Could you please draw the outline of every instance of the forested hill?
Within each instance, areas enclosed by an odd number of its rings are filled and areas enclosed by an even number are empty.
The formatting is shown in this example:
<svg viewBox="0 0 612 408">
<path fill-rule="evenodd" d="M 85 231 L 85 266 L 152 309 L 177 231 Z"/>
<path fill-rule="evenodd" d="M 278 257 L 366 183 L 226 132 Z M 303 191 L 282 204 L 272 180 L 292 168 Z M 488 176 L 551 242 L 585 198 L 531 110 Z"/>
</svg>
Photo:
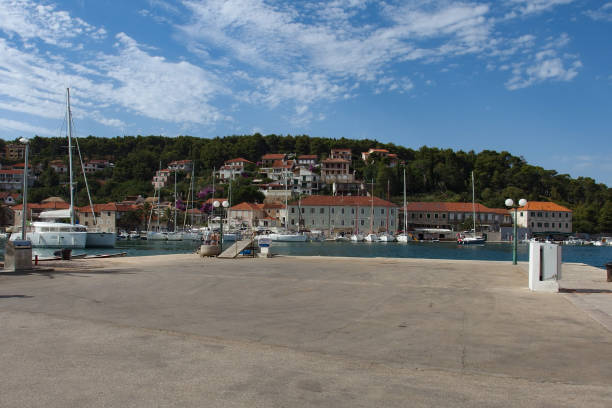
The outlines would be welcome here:
<svg viewBox="0 0 612 408">
<path fill-rule="evenodd" d="M 382 159 L 365 164 L 361 159 L 361 153 L 371 148 L 384 148 L 397 155 L 406 165 L 409 200 L 426 201 L 436 200 L 455 201 L 471 201 L 470 172 L 475 172 L 477 201 L 491 207 L 503 207 L 505 198 L 554 201 L 574 210 L 575 230 L 594 232 L 612 231 L 612 189 L 589 178 L 572 178 L 568 175 L 528 164 L 523 158 L 514 156 L 507 152 L 483 151 L 478 153 L 426 147 L 416 150 L 372 140 L 337 139 L 302 136 L 286 136 L 253 134 L 210 139 L 182 136 L 174 138 L 157 136 L 132 136 L 109 138 L 91 137 L 78 139 L 83 156 L 93 159 L 108 158 L 115 162 L 115 168 L 105 170 L 92 185 L 96 201 L 120 200 L 127 194 L 152 194 L 150 180 L 162 161 L 164 167 L 172 160 L 191 159 L 195 162 L 199 188 L 209 182 L 210 170 L 223 164 L 225 160 L 241 156 L 256 163 L 264 153 L 276 153 L 316 154 L 321 159 L 328 156 L 331 148 L 351 148 L 353 155 L 352 167 L 360 179 L 374 180 L 376 195 L 386 197 L 388 185 L 393 200 L 401 202 L 403 166 L 388 168 Z M 47 164 L 50 160 L 66 158 L 66 139 L 34 137 L 31 142 L 32 162 Z M 53 192 L 42 188 L 52 189 L 53 175 L 48 170 L 40 176 L 39 195 Z"/>
</svg>

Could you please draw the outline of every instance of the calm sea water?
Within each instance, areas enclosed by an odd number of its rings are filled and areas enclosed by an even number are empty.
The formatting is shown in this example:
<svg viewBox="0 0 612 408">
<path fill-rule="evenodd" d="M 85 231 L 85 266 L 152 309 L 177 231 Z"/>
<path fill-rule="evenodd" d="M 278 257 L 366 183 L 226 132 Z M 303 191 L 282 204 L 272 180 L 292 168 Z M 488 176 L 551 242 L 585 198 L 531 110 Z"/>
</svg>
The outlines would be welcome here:
<svg viewBox="0 0 612 408">
<path fill-rule="evenodd" d="M 490 243 L 480 246 L 460 246 L 455 243 L 433 243 L 417 242 L 404 244 L 400 243 L 359 243 L 326 241 L 326 242 L 294 243 L 276 242 L 272 243 L 272 253 L 284 255 L 313 256 L 370 257 L 415 258 L 477 260 L 512 261 L 512 246 L 508 243 Z M 198 247 L 198 243 L 190 241 L 118 241 L 115 249 L 89 249 L 85 251 L 89 254 L 104 254 L 120 252 L 127 252 L 127 256 L 142 256 L 178 253 L 193 253 Z M 563 262 L 577 262 L 603 268 L 605 263 L 612 262 L 612 247 L 576 246 L 563 246 L 562 255 Z M 518 261 L 528 261 L 528 244 L 519 244 L 518 251 Z M 42 257 L 51 257 L 55 249 L 34 249 L 34 253 Z M 0 259 L 4 254 L 4 243 L 0 243 Z M 72 254 L 82 254 L 84 250 L 74 250 Z"/>
</svg>

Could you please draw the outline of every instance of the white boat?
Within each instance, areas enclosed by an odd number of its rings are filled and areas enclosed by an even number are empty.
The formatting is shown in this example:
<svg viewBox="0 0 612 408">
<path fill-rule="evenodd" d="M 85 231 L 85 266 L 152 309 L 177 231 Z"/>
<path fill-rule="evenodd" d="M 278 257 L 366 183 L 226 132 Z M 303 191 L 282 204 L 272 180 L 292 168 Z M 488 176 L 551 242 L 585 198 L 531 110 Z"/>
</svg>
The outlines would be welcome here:
<svg viewBox="0 0 612 408">
<path fill-rule="evenodd" d="M 62 248 L 81 249 L 86 247 L 87 233 L 87 227 L 80 225 L 73 225 L 65 223 L 55 222 L 33 222 L 30 227 L 26 230 L 26 239 L 30 241 L 33 247 L 42 248 Z M 10 241 L 21 240 L 21 231 L 13 233 L 10 237 Z"/>
<path fill-rule="evenodd" d="M 396 240 L 394 236 L 392 234 L 384 233 L 378 237 L 378 240 L 381 242 L 393 242 Z"/>
<path fill-rule="evenodd" d="M 397 235 L 396 238 L 397 242 L 406 243 L 410 240 L 410 236 L 408 234 L 404 233 Z"/>
<path fill-rule="evenodd" d="M 361 234 L 358 233 L 351 235 L 350 240 L 352 242 L 361 242 L 364 240 L 364 236 Z"/>
<path fill-rule="evenodd" d="M 379 240 L 377 235 L 375 234 L 368 234 L 364 237 L 364 241 L 369 242 L 378 242 Z"/>
<path fill-rule="evenodd" d="M 336 242 L 348 242 L 350 240 L 349 237 L 342 235 L 336 235 L 334 239 L 335 239 Z"/>
<path fill-rule="evenodd" d="M 166 240 L 169 241 L 182 241 L 183 239 L 183 234 L 180 232 L 168 232 L 166 235 Z"/>
<path fill-rule="evenodd" d="M 295 233 L 291 233 L 287 232 L 288 233 L 272 233 L 267 235 L 272 241 L 279 242 L 306 242 L 308 237 L 304 234 Z"/>
<path fill-rule="evenodd" d="M 161 232 L 149 231 L 146 236 L 147 238 L 147 240 L 151 240 L 166 241 L 167 239 L 167 233 Z"/>
<path fill-rule="evenodd" d="M 486 240 L 484 237 L 476 236 L 464 236 L 459 238 L 458 239 L 458 243 L 464 245 L 480 245 L 485 244 Z"/>
<path fill-rule="evenodd" d="M 463 234 L 458 237 L 457 242 L 462 245 L 480 245 L 485 244 L 486 238 L 476 235 L 476 227 L 475 204 L 475 196 L 474 177 L 474 173 L 472 170 L 472 186 L 473 198 L 472 202 L 473 212 L 473 219 L 474 227 L 473 231 L 472 236 L 467 235 Z"/>
<path fill-rule="evenodd" d="M 4 232 L 0 232 L 0 240 L 3 240 L 8 238 L 9 236 L 9 234 Z"/>
<path fill-rule="evenodd" d="M 133 240 L 139 240 L 140 238 L 140 234 L 136 231 L 131 231 L 128 236 L 128 239 Z"/>
<path fill-rule="evenodd" d="M 201 241 L 202 239 L 202 234 L 196 231 L 183 231 L 182 234 L 182 239 L 186 241 Z"/>
<path fill-rule="evenodd" d="M 104 232 L 88 229 L 86 239 L 86 248 L 114 248 L 116 243 L 116 234 L 108 232 Z"/>
</svg>

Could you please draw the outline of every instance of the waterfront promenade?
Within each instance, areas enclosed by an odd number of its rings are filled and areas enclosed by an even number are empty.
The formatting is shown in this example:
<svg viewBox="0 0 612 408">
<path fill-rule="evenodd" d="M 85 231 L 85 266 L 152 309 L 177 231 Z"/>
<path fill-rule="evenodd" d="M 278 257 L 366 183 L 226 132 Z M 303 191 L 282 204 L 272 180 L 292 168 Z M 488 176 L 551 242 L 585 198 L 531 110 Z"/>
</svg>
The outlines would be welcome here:
<svg viewBox="0 0 612 408">
<path fill-rule="evenodd" d="M 55 264 L 56 272 L 25 275 L 0 275 L 0 401 L 1 407 L 186 407 L 301 407 L 556 406 L 608 407 L 612 405 L 612 283 L 604 282 L 605 270 L 565 263 L 562 286 L 571 293 L 553 294 L 528 291 L 526 265 L 514 266 L 507 262 L 367 258 L 281 257 L 270 259 L 202 259 L 190 254 L 161 256 L 72 261 Z"/>
</svg>

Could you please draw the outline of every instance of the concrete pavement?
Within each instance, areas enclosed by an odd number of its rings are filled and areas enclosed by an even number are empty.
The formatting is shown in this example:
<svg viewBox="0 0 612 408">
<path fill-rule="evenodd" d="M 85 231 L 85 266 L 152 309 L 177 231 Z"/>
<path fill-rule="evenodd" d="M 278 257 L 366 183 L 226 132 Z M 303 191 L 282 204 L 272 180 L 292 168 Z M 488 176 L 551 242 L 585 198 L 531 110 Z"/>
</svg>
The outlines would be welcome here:
<svg viewBox="0 0 612 408">
<path fill-rule="evenodd" d="M 498 262 L 397 259 L 290 258 L 222 260 L 203 260 L 192 255 L 75 261 L 53 273 L 0 277 L 0 365 L 0 406 L 219 406 L 321 406 L 325 407 L 362 406 L 610 406 L 612 402 L 612 331 L 569 298 L 599 296 L 591 307 L 605 316 L 612 300 L 603 282 L 598 293 L 578 292 L 563 294 L 532 293 L 527 288 L 526 268 Z M 585 289 L 598 279 L 597 270 L 571 265 L 563 269 L 569 288 Z"/>
</svg>

